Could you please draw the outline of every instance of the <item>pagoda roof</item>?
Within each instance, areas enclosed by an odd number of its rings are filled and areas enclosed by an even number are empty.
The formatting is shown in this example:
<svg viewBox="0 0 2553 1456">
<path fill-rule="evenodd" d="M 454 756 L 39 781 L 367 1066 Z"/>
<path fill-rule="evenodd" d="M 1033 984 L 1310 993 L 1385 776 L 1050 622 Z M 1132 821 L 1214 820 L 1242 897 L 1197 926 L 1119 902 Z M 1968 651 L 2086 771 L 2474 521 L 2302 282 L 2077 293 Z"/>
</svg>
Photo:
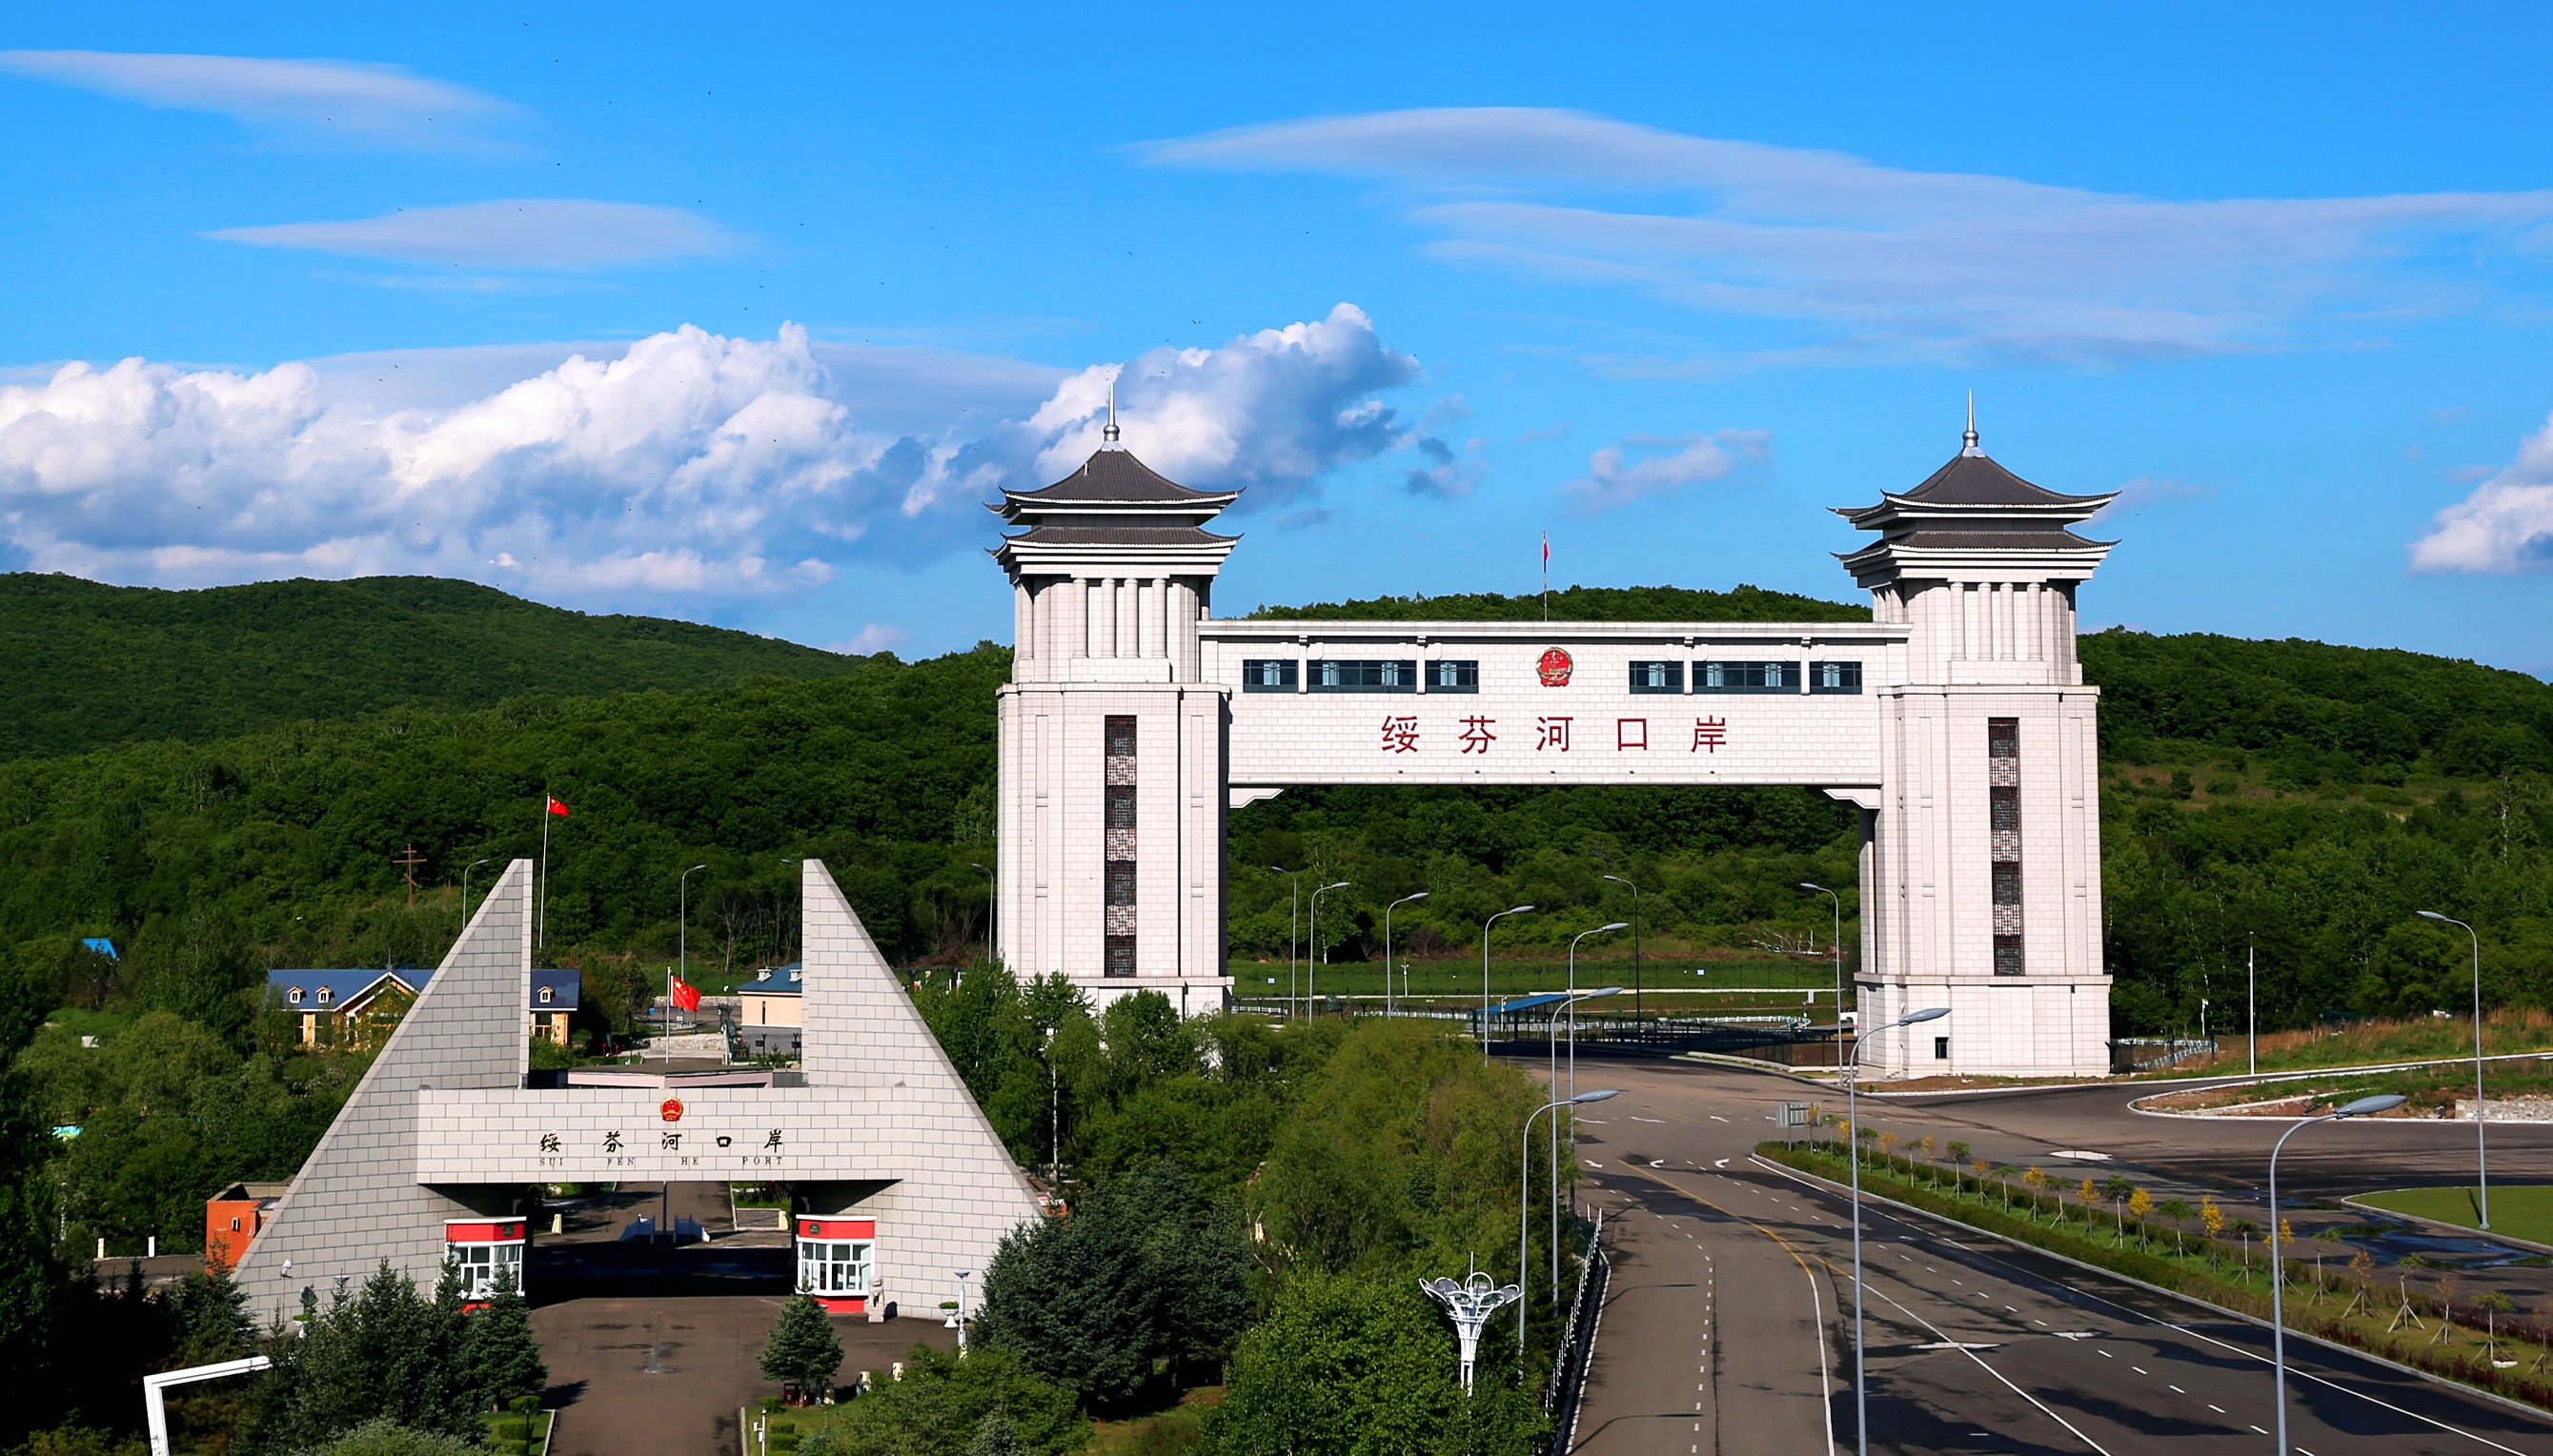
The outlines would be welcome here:
<svg viewBox="0 0 2553 1456">
<path fill-rule="evenodd" d="M 1094 507 L 1171 507 L 1177 513 L 1199 512 L 1209 516 L 1238 499 L 1239 492 L 1204 492 L 1177 484 L 1148 467 L 1127 450 L 1102 447 L 1071 474 L 1041 490 L 1026 492 L 1005 491 L 1003 504 L 990 507 L 1010 520 L 1058 508 L 1082 514 Z"/>
</svg>

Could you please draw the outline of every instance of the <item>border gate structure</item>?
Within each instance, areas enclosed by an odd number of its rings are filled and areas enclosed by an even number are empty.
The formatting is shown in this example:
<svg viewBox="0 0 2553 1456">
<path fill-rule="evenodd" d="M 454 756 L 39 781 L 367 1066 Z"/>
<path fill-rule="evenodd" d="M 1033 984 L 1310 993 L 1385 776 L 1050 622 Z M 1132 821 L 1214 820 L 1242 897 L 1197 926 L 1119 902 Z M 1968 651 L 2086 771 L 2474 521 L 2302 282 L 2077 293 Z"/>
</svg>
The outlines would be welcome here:
<svg viewBox="0 0 2553 1456">
<path fill-rule="evenodd" d="M 1216 619 L 1212 585 L 1240 538 L 1205 528 L 1239 494 L 1187 490 L 1119 448 L 1112 419 L 1105 446 L 1065 480 L 991 507 L 1015 527 L 992 552 L 1014 589 L 1015 669 L 1000 695 L 999 947 L 1021 976 L 1063 973 L 1099 1001 L 1155 989 L 1191 1015 L 1227 1005 L 1223 838 L 1228 810 L 1300 784 L 1802 785 L 1855 806 L 1860 821 L 1861 959 L 1855 978 L 1864 1025 L 1883 1024 L 1918 1006 L 1949 1006 L 1949 1018 L 1873 1038 L 1862 1064 L 1879 1073 L 2105 1074 L 2109 987 L 2102 960 L 2095 687 L 2084 684 L 2075 652 L 2076 595 L 2113 546 L 2071 531 L 2115 497 L 2061 495 L 2019 478 L 1982 453 L 1971 421 L 1958 454 L 1919 485 L 1837 513 L 1878 538 L 1839 560 L 1873 602 L 1868 622 L 1537 622 Z"/>
</svg>

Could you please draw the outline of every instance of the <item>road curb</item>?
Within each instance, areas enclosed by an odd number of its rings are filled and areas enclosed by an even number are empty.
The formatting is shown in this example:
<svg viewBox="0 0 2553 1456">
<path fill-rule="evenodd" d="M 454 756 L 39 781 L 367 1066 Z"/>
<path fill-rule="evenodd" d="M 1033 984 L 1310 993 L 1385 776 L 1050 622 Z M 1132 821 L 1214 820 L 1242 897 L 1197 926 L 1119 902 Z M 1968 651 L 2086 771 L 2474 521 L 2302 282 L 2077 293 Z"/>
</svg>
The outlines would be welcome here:
<svg viewBox="0 0 2553 1456">
<path fill-rule="evenodd" d="M 2274 1329 L 2271 1321 L 2019 1240 L 1946 1215 L 1916 1207 L 1864 1189 L 1859 1196 L 1866 1202 L 1876 1201 L 1915 1216 L 1952 1225 L 1978 1235 L 2203 1309 L 2245 1322 L 2266 1331 Z M 2404 1364 L 2371 1352 L 2289 1327 L 2285 1336 L 2334 1352 L 2353 1356 L 2416 1378 L 2431 1385 L 2467 1394 L 2526 1414 L 2540 1421 L 2553 1420 L 2553 1411 Z M 1846 1185 L 1751 1155 L 1749 1161 L 1849 1197 L 1852 1190 Z"/>
<path fill-rule="evenodd" d="M 2346 1196 L 2338 1200 L 2345 1205 L 2386 1218 L 2397 1219 L 2458 1234 L 2472 1236 L 2511 1245 L 2547 1255 L 2553 1255 L 2553 1245 L 2413 1214 L 2362 1202 L 2358 1196 Z"/>
</svg>

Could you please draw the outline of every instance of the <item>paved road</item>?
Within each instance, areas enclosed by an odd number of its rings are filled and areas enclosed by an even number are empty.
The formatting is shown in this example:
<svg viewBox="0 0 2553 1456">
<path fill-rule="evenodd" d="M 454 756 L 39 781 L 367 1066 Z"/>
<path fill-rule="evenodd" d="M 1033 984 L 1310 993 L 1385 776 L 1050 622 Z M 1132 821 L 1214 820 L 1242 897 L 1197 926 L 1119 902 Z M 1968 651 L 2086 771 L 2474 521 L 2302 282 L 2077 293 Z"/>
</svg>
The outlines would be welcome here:
<svg viewBox="0 0 2553 1456">
<path fill-rule="evenodd" d="M 1594 1110 L 1583 1154 L 1619 1253 L 1575 1446 L 1593 1456 L 1815 1451 L 1830 1437 L 1851 1446 L 1849 1231 L 1842 1199 L 1750 1156 L 1774 1104 L 1804 1095 L 1795 1081 L 1684 1064 L 1610 1062 L 1580 1068 L 1580 1085 L 1619 1085 L 1624 1095 Z M 1899 1452 L 2144 1452 L 2168 1436 L 2174 1449 L 2263 1452 L 2273 1417 L 2267 1332 L 1929 1220 L 1869 1209 L 1865 1241 L 1872 1450 Z M 2296 1449 L 2318 1456 L 2360 1453 L 2553 1453 L 2553 1422 L 2348 1357 L 2291 1347 L 2290 1433 Z M 2028 1162 L 2101 1133 L 2143 1157 L 2234 1170 L 2265 1128 L 2149 1121 L 2118 1112 L 2119 1088 L 1890 1109 L 1889 1116 L 1939 1119 L 1987 1157 Z M 2385 1161 L 2453 1172 L 2450 1145 L 2425 1127 L 2370 1130 Z M 2367 1185 L 2368 1146 L 2317 1157 L 2314 1176 L 2330 1187 Z M 2510 1139 L 2513 1165 L 2550 1162 L 2542 1135 Z"/>
</svg>

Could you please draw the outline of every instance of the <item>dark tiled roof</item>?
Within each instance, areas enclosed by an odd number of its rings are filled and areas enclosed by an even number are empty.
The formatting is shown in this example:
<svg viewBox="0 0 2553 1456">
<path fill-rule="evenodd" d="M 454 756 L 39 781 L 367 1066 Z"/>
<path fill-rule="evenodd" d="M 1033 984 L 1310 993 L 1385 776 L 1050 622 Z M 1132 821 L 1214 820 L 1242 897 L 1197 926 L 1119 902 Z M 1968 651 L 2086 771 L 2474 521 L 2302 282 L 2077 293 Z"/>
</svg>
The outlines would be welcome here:
<svg viewBox="0 0 2553 1456">
<path fill-rule="evenodd" d="M 1239 537 L 1218 535 L 1195 527 L 1040 525 L 1023 534 L 1003 538 L 1009 542 L 1023 542 L 1045 545 L 1198 545 L 1227 544 Z"/>
<path fill-rule="evenodd" d="M 1115 502 L 1183 503 L 1220 494 L 1192 490 L 1164 478 L 1123 449 L 1104 449 L 1093 454 L 1076 472 L 1042 490 L 1014 494 L 1011 499 L 1042 502 Z"/>
<path fill-rule="evenodd" d="M 2087 549 L 2116 543 L 2092 541 L 2065 530 L 1916 530 L 1871 544 L 1920 549 L 1984 549 L 2051 550 Z"/>
<path fill-rule="evenodd" d="M 803 962 L 792 962 L 783 966 L 767 968 L 758 971 L 753 979 L 742 984 L 738 990 L 760 994 L 797 994 L 803 992 Z"/>
<path fill-rule="evenodd" d="M 581 970 L 574 968 L 550 969 L 535 968 L 532 972 L 532 985 L 530 993 L 530 1009 L 537 1011 L 574 1011 L 578 1009 L 581 993 Z M 541 991 L 546 987 L 552 992 L 551 999 L 545 1003 L 541 998 Z"/>
<path fill-rule="evenodd" d="M 335 1010 L 345 1005 L 387 978 L 394 978 L 411 992 L 421 991 L 433 972 L 431 967 L 404 967 L 393 970 L 370 969 L 277 969 L 269 971 L 269 991 L 291 1010 Z M 329 994 L 323 1002 L 319 993 L 324 987 Z M 290 994 L 296 988 L 302 993 L 297 999 Z"/>
<path fill-rule="evenodd" d="M 1903 495 L 1903 499 L 1943 505 L 1970 504 L 1997 505 L 2060 504 L 2098 501 L 2101 497 L 2075 497 L 2050 491 L 2016 476 L 1986 455 L 1958 455 L 1917 487 Z"/>
</svg>

